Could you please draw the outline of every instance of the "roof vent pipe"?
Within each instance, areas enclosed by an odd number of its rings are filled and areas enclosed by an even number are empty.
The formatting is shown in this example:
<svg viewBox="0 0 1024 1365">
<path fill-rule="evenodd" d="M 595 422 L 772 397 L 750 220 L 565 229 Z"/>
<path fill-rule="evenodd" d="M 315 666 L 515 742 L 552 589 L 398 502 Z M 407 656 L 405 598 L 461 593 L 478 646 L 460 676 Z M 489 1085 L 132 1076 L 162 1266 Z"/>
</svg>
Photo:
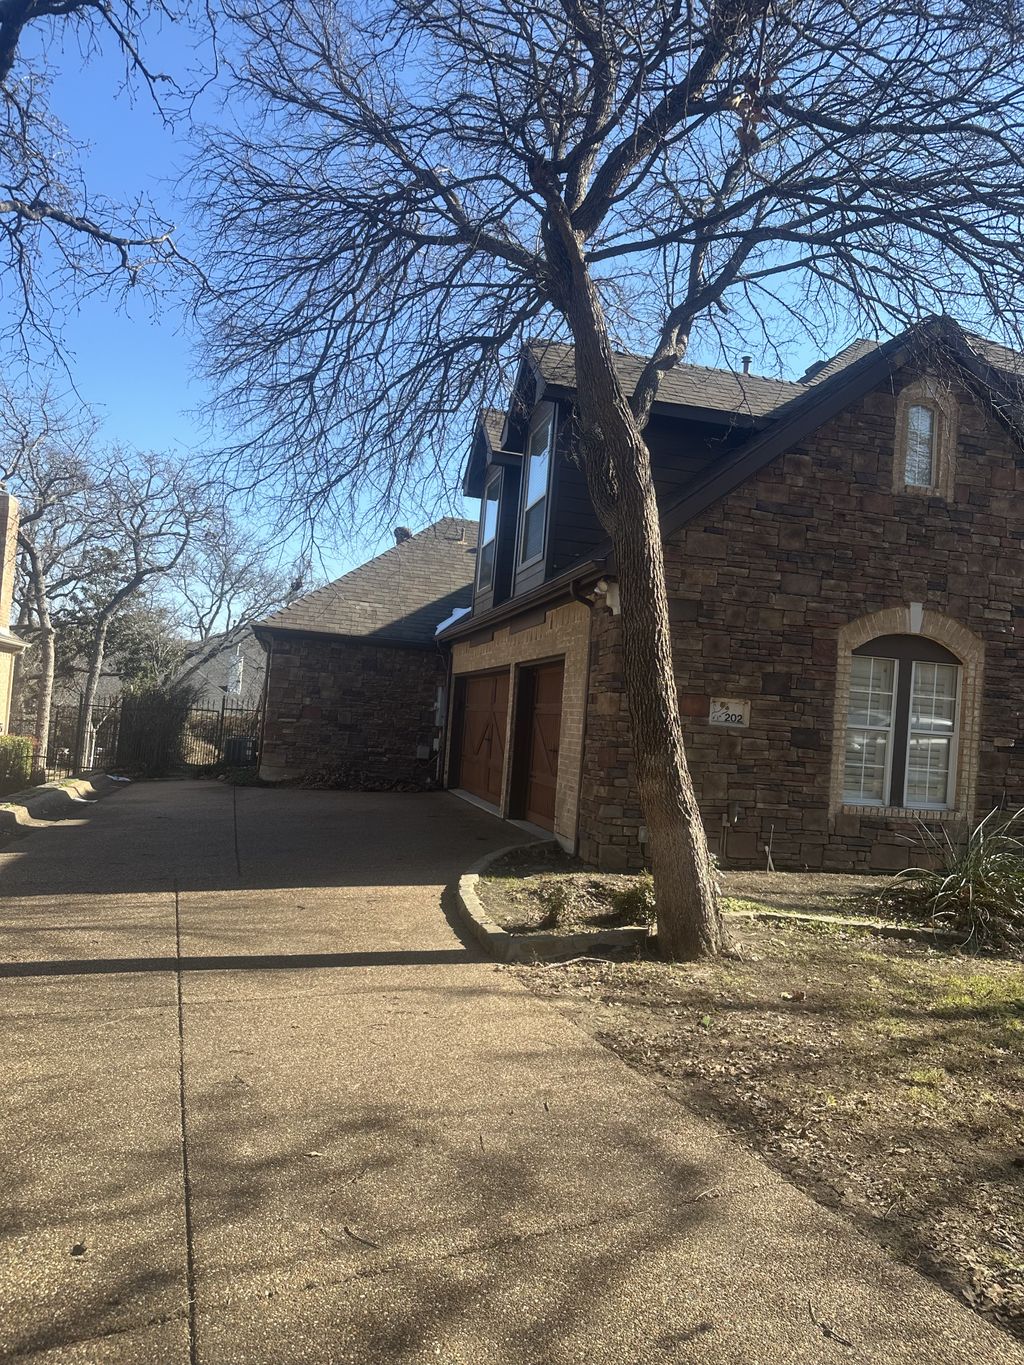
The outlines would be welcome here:
<svg viewBox="0 0 1024 1365">
<path fill-rule="evenodd" d="M 412 538 L 412 532 L 408 527 L 402 526 L 394 528 L 395 544 L 399 545 Z"/>
<path fill-rule="evenodd" d="M 752 358 L 750 355 L 743 355 L 741 359 L 744 375 L 749 375 Z"/>
</svg>

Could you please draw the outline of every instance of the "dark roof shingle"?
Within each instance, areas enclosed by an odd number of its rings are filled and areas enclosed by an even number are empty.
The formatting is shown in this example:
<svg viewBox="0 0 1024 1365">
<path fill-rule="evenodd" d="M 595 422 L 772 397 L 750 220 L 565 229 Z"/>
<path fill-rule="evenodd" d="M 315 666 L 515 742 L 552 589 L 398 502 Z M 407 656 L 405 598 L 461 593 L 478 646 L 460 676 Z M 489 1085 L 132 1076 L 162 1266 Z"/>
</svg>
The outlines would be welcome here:
<svg viewBox="0 0 1024 1365">
<path fill-rule="evenodd" d="M 766 417 L 804 391 L 807 386 L 797 383 L 682 363 L 666 373 L 661 382 L 657 397 L 657 402 L 753 417 Z M 574 347 L 562 343 L 533 341 L 529 349 L 545 381 L 556 386 L 571 389 L 575 387 Z M 627 393 L 633 392 L 646 362 L 643 358 L 619 351 L 615 356 L 616 369 Z"/>
<path fill-rule="evenodd" d="M 1003 373 L 1019 378 L 1024 376 L 1024 354 L 1007 347 L 999 343 L 970 332 L 964 334 L 971 349 L 985 362 Z"/>
<path fill-rule="evenodd" d="M 481 413 L 481 422 L 492 450 L 500 450 L 505 423 L 505 412 L 501 409 L 489 407 L 483 409 Z"/>
<path fill-rule="evenodd" d="M 856 339 L 830 358 L 818 362 L 807 370 L 799 382 L 804 387 L 814 387 L 830 379 L 864 358 L 879 351 L 879 342 L 868 339 Z"/>
<path fill-rule="evenodd" d="M 393 644 L 425 646 L 433 644 L 435 628 L 458 607 L 471 605 L 478 523 L 456 518 L 445 518 L 318 590 L 314 590 L 259 623 L 256 629 L 356 637 Z"/>
</svg>

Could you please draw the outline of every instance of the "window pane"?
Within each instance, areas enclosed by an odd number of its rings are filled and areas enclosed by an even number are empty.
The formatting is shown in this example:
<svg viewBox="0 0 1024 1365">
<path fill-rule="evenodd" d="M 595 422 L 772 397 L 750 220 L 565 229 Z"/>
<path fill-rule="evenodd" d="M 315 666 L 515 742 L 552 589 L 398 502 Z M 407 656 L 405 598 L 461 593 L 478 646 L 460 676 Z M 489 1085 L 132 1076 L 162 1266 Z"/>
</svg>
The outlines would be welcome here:
<svg viewBox="0 0 1024 1365">
<path fill-rule="evenodd" d="M 955 732 L 958 667 L 950 664 L 915 662 L 911 689 L 905 794 L 905 805 L 924 807 L 944 807 L 948 804 L 953 737 Z"/>
<path fill-rule="evenodd" d="M 935 435 L 935 412 L 932 408 L 916 405 L 909 409 L 907 420 L 905 478 L 906 485 L 930 487 L 934 482 L 933 474 Z"/>
<path fill-rule="evenodd" d="M 499 494 L 501 481 L 499 476 L 492 478 L 485 488 L 478 556 L 478 588 L 482 590 L 491 586 L 493 578 Z"/>
<path fill-rule="evenodd" d="M 527 510 L 524 517 L 521 560 L 527 561 L 540 554 L 543 548 L 544 538 L 544 527 L 546 500 L 542 500 Z"/>
<path fill-rule="evenodd" d="M 847 729 L 844 771 L 844 800 L 856 803 L 871 804 L 886 804 L 884 787 L 887 757 L 890 739 L 888 731 L 855 729 Z"/>
<path fill-rule="evenodd" d="M 521 562 L 527 562 L 540 554 L 544 546 L 544 523 L 550 459 L 550 448 L 553 430 L 553 418 L 550 414 L 531 434 L 525 475 L 524 510 L 520 556 Z"/>
<path fill-rule="evenodd" d="M 905 802 L 908 806 L 943 806 L 947 805 L 951 742 L 949 738 L 927 735 L 911 735 L 908 744 Z"/>
<path fill-rule="evenodd" d="M 844 761 L 844 800 L 857 804 L 887 805 L 886 778 L 894 710 L 897 669 L 895 660 L 854 655 L 851 661 L 851 678 Z"/>
<path fill-rule="evenodd" d="M 528 464 L 526 496 L 526 507 L 531 505 L 546 494 L 548 475 L 549 451 L 552 423 L 550 417 L 533 432 L 531 437 Z"/>
<path fill-rule="evenodd" d="M 481 544 L 486 545 L 494 539 L 496 533 L 498 506 L 499 482 L 496 478 L 486 487 L 483 511 L 481 537 Z"/>
<path fill-rule="evenodd" d="M 478 585 L 481 590 L 491 586 L 493 571 L 495 545 L 493 539 L 480 548 L 479 555 L 479 572 Z"/>
<path fill-rule="evenodd" d="M 887 728 L 891 725 L 895 680 L 895 661 L 890 659 L 879 659 L 853 656 L 852 667 L 848 723 L 852 727 L 878 726 Z"/>
<path fill-rule="evenodd" d="M 910 726 L 911 732 L 923 731 L 928 733 L 951 734 L 954 726 L 956 702 L 957 668 L 953 665 L 917 662 L 914 666 L 914 673 L 911 703 Z"/>
</svg>

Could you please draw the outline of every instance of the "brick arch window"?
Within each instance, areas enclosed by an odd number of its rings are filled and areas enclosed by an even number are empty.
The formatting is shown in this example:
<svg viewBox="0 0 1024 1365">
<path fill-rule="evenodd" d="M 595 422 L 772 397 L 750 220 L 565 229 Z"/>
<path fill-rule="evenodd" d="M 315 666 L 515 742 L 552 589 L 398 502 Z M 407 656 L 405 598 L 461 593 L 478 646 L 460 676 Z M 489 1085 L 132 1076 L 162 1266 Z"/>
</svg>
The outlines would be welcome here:
<svg viewBox="0 0 1024 1365">
<path fill-rule="evenodd" d="M 925 377 L 904 387 L 897 397 L 893 476 L 895 491 L 950 499 L 953 495 L 955 471 L 955 454 L 958 431 L 958 405 L 951 391 L 937 379 Z"/>
<path fill-rule="evenodd" d="M 977 636 L 949 618 L 916 605 L 878 613 L 849 624 L 840 631 L 832 779 L 832 808 L 902 815 L 969 815 L 973 809 L 976 780 L 983 646 Z"/>
</svg>

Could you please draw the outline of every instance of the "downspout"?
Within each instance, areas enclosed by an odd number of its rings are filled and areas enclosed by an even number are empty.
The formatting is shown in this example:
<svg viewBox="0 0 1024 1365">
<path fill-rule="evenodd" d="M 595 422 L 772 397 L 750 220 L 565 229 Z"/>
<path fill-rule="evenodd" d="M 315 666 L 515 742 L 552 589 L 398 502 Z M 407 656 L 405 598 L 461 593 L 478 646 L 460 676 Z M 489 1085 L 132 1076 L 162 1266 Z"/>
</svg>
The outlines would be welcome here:
<svg viewBox="0 0 1024 1365">
<path fill-rule="evenodd" d="M 439 788 L 445 789 L 445 780 L 453 701 L 453 648 L 448 644 L 445 677 L 444 715 L 440 717 L 441 723 L 436 766 L 436 781 Z M 446 648 L 441 641 L 436 641 L 439 650 Z"/>
</svg>

